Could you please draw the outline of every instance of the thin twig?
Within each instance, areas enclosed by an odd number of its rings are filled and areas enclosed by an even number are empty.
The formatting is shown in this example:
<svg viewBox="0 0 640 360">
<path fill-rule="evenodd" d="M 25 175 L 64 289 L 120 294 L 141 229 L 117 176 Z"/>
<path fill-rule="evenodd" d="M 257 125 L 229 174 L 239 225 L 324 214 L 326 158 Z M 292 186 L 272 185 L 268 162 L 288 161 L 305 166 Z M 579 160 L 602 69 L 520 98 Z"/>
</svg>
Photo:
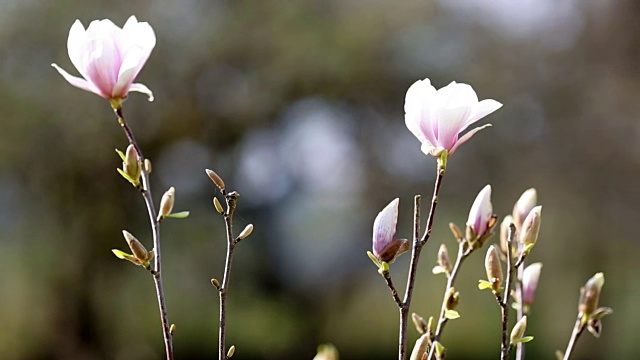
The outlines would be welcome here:
<svg viewBox="0 0 640 360">
<path fill-rule="evenodd" d="M 222 284 L 219 289 L 219 341 L 218 345 L 219 351 L 219 360 L 227 360 L 227 355 L 225 342 L 226 334 L 226 317 L 227 299 L 234 248 L 238 241 L 233 236 L 233 215 L 235 210 L 237 195 L 235 192 L 227 193 L 225 189 L 221 189 L 222 193 L 225 199 L 227 207 L 225 212 L 223 215 L 225 224 L 227 241 L 227 249 L 225 262 L 225 266 Z"/>
<path fill-rule="evenodd" d="M 421 250 L 429 238 L 432 232 L 432 228 L 442 180 L 446 169 L 442 162 L 438 160 L 438 169 L 429 213 L 424 234 L 420 240 L 420 196 L 414 197 L 414 238 L 409 270 L 407 277 L 407 284 L 402 305 L 399 309 L 400 315 L 399 344 L 399 360 L 404 360 L 406 356 L 406 336 L 409 310 L 416 277 L 417 267 Z"/>
<path fill-rule="evenodd" d="M 395 302 L 400 309 L 403 305 L 403 304 L 393 283 L 391 277 L 390 273 L 387 269 L 387 271 L 382 271 L 381 275 L 382 275 L 385 280 L 385 281 L 391 292 L 391 294 Z"/>
<path fill-rule="evenodd" d="M 523 269 L 525 265 L 523 261 L 517 268 L 515 288 L 518 299 L 517 316 L 516 323 L 520 321 L 527 314 L 527 310 L 524 305 L 523 301 L 524 299 L 522 278 L 523 274 Z M 518 342 L 516 346 L 516 360 L 524 360 L 525 356 L 525 342 Z"/>
<path fill-rule="evenodd" d="M 507 258 L 507 274 L 504 291 L 504 296 L 499 303 L 501 308 L 502 322 L 502 335 L 501 356 L 501 360 L 508 360 L 511 347 L 508 329 L 508 314 L 511 289 L 511 282 L 513 278 L 515 270 L 513 262 L 511 250 L 513 247 L 513 240 L 516 230 L 514 224 L 510 224 L 507 241 L 507 247 L 508 251 Z"/>
<path fill-rule="evenodd" d="M 142 185 L 139 189 L 144 199 L 151 225 L 153 238 L 154 250 L 154 266 L 151 272 L 154 280 L 161 320 L 167 360 L 174 360 L 172 340 L 166 307 L 166 303 L 163 289 L 161 273 L 161 256 L 159 223 L 157 219 L 157 214 L 153 202 L 149 181 L 149 174 L 144 166 L 140 166 L 141 170 Z M 113 107 L 119 123 L 128 139 L 130 144 L 134 146 L 138 154 L 139 165 L 143 163 L 144 159 L 143 153 L 137 143 L 135 138 L 124 117 L 120 104 Z"/>
<path fill-rule="evenodd" d="M 449 291 L 454 287 L 454 283 L 462 263 L 469 255 L 473 249 L 465 245 L 466 244 L 462 239 L 458 239 L 459 247 L 456 261 L 452 270 L 451 273 L 447 274 L 447 283 L 444 294 L 437 326 L 433 339 L 435 341 L 439 341 L 447 321 L 446 314 Z M 435 353 L 435 346 L 432 346 L 429 351 L 427 359 L 431 359 Z"/>
<path fill-rule="evenodd" d="M 569 360 L 574 348 L 577 341 L 580 336 L 584 330 L 586 323 L 583 319 L 583 314 L 579 313 L 575 324 L 573 329 L 572 334 L 567 347 L 564 354 L 563 360 Z"/>
</svg>

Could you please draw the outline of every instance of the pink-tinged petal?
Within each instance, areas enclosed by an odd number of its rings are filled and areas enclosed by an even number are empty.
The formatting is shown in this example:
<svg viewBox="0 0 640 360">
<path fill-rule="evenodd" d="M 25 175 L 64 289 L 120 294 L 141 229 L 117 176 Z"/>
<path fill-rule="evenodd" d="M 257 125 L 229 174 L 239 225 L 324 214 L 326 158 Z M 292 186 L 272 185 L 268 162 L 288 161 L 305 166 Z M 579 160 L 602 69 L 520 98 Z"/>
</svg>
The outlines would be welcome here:
<svg viewBox="0 0 640 360">
<path fill-rule="evenodd" d="M 153 102 L 154 98 L 152 91 L 146 86 L 142 84 L 138 83 L 133 83 L 129 88 L 129 92 L 133 91 L 143 93 L 147 95 L 148 95 L 148 101 Z"/>
<path fill-rule="evenodd" d="M 438 91 L 442 101 L 443 108 L 457 108 L 461 107 L 474 106 L 479 102 L 476 94 L 472 87 L 468 84 L 452 82 L 452 83 Z"/>
<path fill-rule="evenodd" d="M 473 135 L 479 131 L 492 126 L 491 124 L 487 124 L 473 129 L 468 132 L 457 140 L 457 141 L 453 147 L 449 152 L 449 155 L 451 155 L 456 151 L 458 147 L 470 139 Z"/>
<path fill-rule="evenodd" d="M 408 90 L 405 99 L 405 123 L 407 127 L 423 144 L 426 140 L 432 143 L 437 143 L 437 139 L 435 135 L 436 127 L 434 126 L 435 122 L 431 115 L 433 106 L 437 106 L 436 102 L 436 90 L 430 83 L 429 79 L 416 81 Z"/>
<path fill-rule="evenodd" d="M 486 185 L 480 192 L 475 199 L 470 211 L 467 223 L 467 226 L 471 226 L 474 230 L 476 235 L 481 236 L 487 231 L 488 224 L 493 214 L 493 210 L 491 200 L 491 185 Z"/>
<path fill-rule="evenodd" d="M 81 75 L 86 78 L 86 73 L 84 70 L 85 66 L 84 62 L 85 58 L 84 57 L 85 51 L 86 36 L 84 27 L 80 21 L 76 20 L 70 29 L 67 43 L 68 53 L 70 59 L 72 63 Z"/>
<path fill-rule="evenodd" d="M 86 91 L 92 92 L 103 97 L 107 97 L 103 94 L 89 82 L 82 78 L 74 76 L 70 74 L 56 64 L 52 64 L 53 67 L 72 85 Z"/>
<path fill-rule="evenodd" d="M 444 108 L 440 110 L 440 117 L 438 123 L 438 144 L 448 150 L 451 150 L 457 142 L 459 134 L 467 118 L 470 114 L 473 107 L 463 106 L 462 107 L 452 108 Z"/>
<path fill-rule="evenodd" d="M 428 141 L 424 141 L 421 146 L 421 150 L 424 154 L 436 156 L 435 153 L 439 151 L 438 149 L 442 149 L 435 146 Z"/>
<path fill-rule="evenodd" d="M 148 54 L 144 53 L 140 48 L 130 48 L 124 58 L 119 70 L 117 81 L 113 89 L 112 95 L 115 97 L 125 97 L 130 87 L 147 59 Z"/>
<path fill-rule="evenodd" d="M 374 255 L 378 256 L 393 239 L 394 234 L 395 236 L 398 213 L 399 200 L 397 197 L 385 207 L 377 216 L 374 222 L 373 229 L 373 246 L 372 246 Z"/>
<path fill-rule="evenodd" d="M 525 269 L 524 268 L 522 281 L 523 285 L 523 303 L 526 305 L 531 305 L 533 302 L 536 289 L 538 285 L 540 275 L 542 266 L 542 263 L 539 262 L 528 265 Z"/>
<path fill-rule="evenodd" d="M 472 113 L 465 123 L 465 125 L 461 131 L 465 129 L 470 125 L 478 121 L 484 117 L 488 115 L 502 107 L 502 105 L 500 102 L 490 99 L 485 99 L 478 103 L 474 108 Z"/>
<path fill-rule="evenodd" d="M 86 64 L 87 80 L 91 81 L 95 86 L 107 94 L 111 95 L 115 86 L 122 61 L 122 55 L 120 52 L 119 45 L 113 33 L 109 32 L 104 32 L 89 41 L 93 50 L 90 54 L 90 58 Z"/>
</svg>

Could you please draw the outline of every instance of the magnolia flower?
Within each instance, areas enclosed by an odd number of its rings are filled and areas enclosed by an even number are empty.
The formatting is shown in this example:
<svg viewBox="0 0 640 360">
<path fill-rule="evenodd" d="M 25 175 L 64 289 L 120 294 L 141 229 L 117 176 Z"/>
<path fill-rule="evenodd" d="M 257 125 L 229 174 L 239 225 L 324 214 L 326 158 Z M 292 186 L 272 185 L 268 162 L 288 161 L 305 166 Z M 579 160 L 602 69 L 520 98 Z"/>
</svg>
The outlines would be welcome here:
<svg viewBox="0 0 640 360">
<path fill-rule="evenodd" d="M 397 197 L 385 207 L 377 216 L 374 222 L 373 229 L 373 254 L 380 260 L 389 263 L 393 262 L 397 256 L 405 252 L 409 249 L 409 242 L 405 239 L 392 239 L 395 235 L 397 222 L 398 213 L 399 199 Z"/>
<path fill-rule="evenodd" d="M 528 265 L 524 270 L 522 279 L 523 289 L 523 297 L 522 301 L 524 305 L 528 306 L 532 304 L 534 299 L 534 295 L 538 284 L 540 273 L 541 273 L 542 263 L 539 262 Z"/>
<path fill-rule="evenodd" d="M 490 221 L 492 220 L 493 210 L 491 200 L 491 185 L 486 185 L 477 196 L 471 208 L 467 222 L 467 226 L 472 228 L 476 236 L 483 236 L 488 230 Z"/>
<path fill-rule="evenodd" d="M 422 143 L 421 150 L 426 154 L 438 156 L 446 149 L 452 155 L 458 146 L 470 139 L 476 132 L 490 125 L 490 124 L 475 128 L 459 138 L 460 133 L 472 124 L 491 113 L 500 108 L 502 104 L 494 100 L 489 99 L 478 102 L 477 95 L 470 85 L 453 82 L 437 91 L 432 85 L 429 79 L 416 81 L 408 90 L 405 101 L 405 122 L 407 127 L 418 139 Z"/>
<path fill-rule="evenodd" d="M 147 22 L 138 22 L 135 16 L 131 16 L 121 29 L 108 19 L 92 21 L 86 30 L 80 21 L 76 20 L 70 30 L 67 45 L 70 59 L 82 77 L 73 76 L 55 64 L 51 64 L 70 84 L 84 90 L 92 92 L 106 99 L 125 99 L 130 91 L 142 92 L 148 95 L 149 101 L 153 101 L 153 93 L 145 85 L 133 82 L 147 60 L 156 43 L 154 31 Z"/>
</svg>

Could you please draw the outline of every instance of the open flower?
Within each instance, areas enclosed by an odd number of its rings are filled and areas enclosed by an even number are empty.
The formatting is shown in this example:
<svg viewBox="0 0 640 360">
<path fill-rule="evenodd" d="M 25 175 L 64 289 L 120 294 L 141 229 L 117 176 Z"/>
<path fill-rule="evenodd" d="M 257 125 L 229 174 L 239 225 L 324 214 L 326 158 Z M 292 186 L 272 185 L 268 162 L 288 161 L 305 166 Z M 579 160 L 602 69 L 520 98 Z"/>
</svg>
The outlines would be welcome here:
<svg viewBox="0 0 640 360">
<path fill-rule="evenodd" d="M 422 144 L 421 150 L 426 154 L 438 156 L 446 149 L 452 155 L 458 146 L 470 139 L 476 132 L 490 125 L 488 124 L 474 129 L 459 137 L 460 133 L 472 124 L 491 113 L 500 108 L 502 104 L 494 100 L 488 99 L 479 102 L 476 94 L 470 85 L 453 82 L 437 91 L 432 85 L 429 79 L 416 81 L 408 90 L 405 101 L 405 122 L 407 127 L 418 139 Z"/>
<path fill-rule="evenodd" d="M 70 30 L 67 45 L 70 59 L 82 77 L 73 76 L 55 64 L 51 64 L 70 84 L 84 90 L 92 92 L 106 99 L 125 99 L 130 91 L 142 92 L 148 95 L 149 101 L 153 101 L 153 93 L 145 85 L 133 82 L 146 62 L 156 43 L 154 31 L 147 22 L 138 22 L 135 16 L 131 16 L 121 29 L 108 19 L 92 21 L 86 30 L 80 21 L 76 20 Z"/>
<path fill-rule="evenodd" d="M 397 256 L 405 252 L 409 249 L 409 243 L 407 239 L 392 239 L 395 235 L 397 222 L 398 213 L 399 199 L 397 197 L 385 207 L 377 216 L 374 222 L 373 229 L 373 253 L 377 259 L 389 263 L 393 262 Z"/>
</svg>

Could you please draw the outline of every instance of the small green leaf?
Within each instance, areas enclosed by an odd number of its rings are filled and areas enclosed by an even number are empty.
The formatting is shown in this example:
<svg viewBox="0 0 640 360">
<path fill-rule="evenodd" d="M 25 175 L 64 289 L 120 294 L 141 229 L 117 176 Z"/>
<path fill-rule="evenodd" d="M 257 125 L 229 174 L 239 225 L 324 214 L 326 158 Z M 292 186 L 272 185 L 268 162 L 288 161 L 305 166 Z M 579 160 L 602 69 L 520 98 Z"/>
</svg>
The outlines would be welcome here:
<svg viewBox="0 0 640 360">
<path fill-rule="evenodd" d="M 445 318 L 451 320 L 459 318 L 460 316 L 458 312 L 454 310 L 446 310 L 445 313 Z"/>
<path fill-rule="evenodd" d="M 383 261 L 382 260 L 380 267 L 381 271 L 385 272 L 389 271 L 389 264 L 387 262 Z"/>
<path fill-rule="evenodd" d="M 432 269 L 432 273 L 435 275 L 442 274 L 446 274 L 447 270 L 442 267 L 438 265 L 437 265 Z"/>
<path fill-rule="evenodd" d="M 125 162 L 126 157 L 124 153 L 118 149 L 116 148 L 115 150 L 118 155 L 119 155 L 123 162 L 124 160 Z"/>
<path fill-rule="evenodd" d="M 531 341 L 535 338 L 532 336 L 525 336 L 512 342 L 512 344 L 522 343 L 526 343 Z"/>
<path fill-rule="evenodd" d="M 189 211 L 181 211 L 183 212 L 173 213 L 171 213 L 165 217 L 176 218 L 180 219 L 188 217 L 190 213 Z"/>
<path fill-rule="evenodd" d="M 381 264 L 380 260 L 376 258 L 374 254 L 372 252 L 368 251 L 367 250 L 367 254 L 370 259 L 376 266 L 376 267 L 380 268 Z"/>
<path fill-rule="evenodd" d="M 123 170 L 119 168 L 117 168 L 118 173 L 124 178 L 132 184 L 133 186 L 137 187 L 139 184 L 139 182 L 135 180 L 128 174 Z"/>
<path fill-rule="evenodd" d="M 524 247 L 523 252 L 524 256 L 528 255 L 531 250 L 532 250 L 535 245 L 535 243 L 532 243 L 528 244 Z"/>
<path fill-rule="evenodd" d="M 488 281 L 484 280 L 479 280 L 478 288 L 481 290 L 487 289 L 491 289 L 493 288 L 492 284 Z"/>
<path fill-rule="evenodd" d="M 120 250 L 116 249 L 112 249 L 113 254 L 120 259 L 127 259 L 127 256 L 131 256 L 131 255 L 124 252 Z"/>
</svg>

